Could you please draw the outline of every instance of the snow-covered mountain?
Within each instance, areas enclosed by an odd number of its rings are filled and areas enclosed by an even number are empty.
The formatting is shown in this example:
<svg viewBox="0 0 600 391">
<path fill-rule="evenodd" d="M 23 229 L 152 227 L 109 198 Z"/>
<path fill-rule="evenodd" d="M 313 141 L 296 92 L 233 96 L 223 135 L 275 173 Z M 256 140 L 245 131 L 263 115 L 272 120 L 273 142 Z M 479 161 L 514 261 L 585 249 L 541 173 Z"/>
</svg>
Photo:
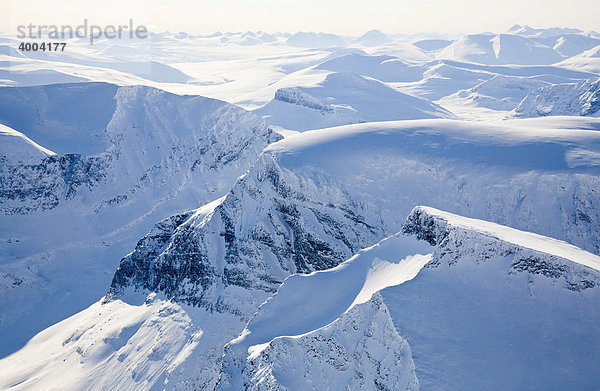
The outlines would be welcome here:
<svg viewBox="0 0 600 391">
<path fill-rule="evenodd" d="M 600 74 L 600 45 L 579 54 L 571 57 L 563 61 L 559 64 L 565 67 Z"/>
<path fill-rule="evenodd" d="M 514 35 L 501 34 L 499 35 L 468 35 L 461 38 L 447 47 L 441 50 L 436 56 L 441 59 L 447 59 L 485 64 L 552 64 L 564 59 L 553 48 L 539 43 L 534 40 Z"/>
<path fill-rule="evenodd" d="M 565 121 L 560 128 L 552 128 L 552 122 L 539 120 L 513 121 L 494 126 L 447 120 L 404 121 L 347 126 L 306 132 L 271 145 L 250 172 L 240 179 L 226 196 L 188 215 L 175 216 L 159 224 L 122 262 L 113 282 L 110 295 L 118 299 L 131 290 L 145 292 L 161 291 L 169 298 L 204 308 L 246 315 L 253 299 L 235 294 L 240 287 L 254 289 L 265 294 L 274 291 L 288 274 L 327 269 L 399 227 L 403 219 L 420 200 L 437 207 L 568 240 L 594 252 L 599 252 L 600 242 L 594 230 L 600 218 L 596 209 L 597 156 L 600 139 L 598 120 Z M 476 187 L 490 189 L 486 194 L 477 194 Z"/>
<path fill-rule="evenodd" d="M 577 116 L 600 116 L 600 79 L 591 79 L 577 83 L 563 84 L 558 84 L 542 87 L 531 91 L 518 105 L 511 114 L 513 117 L 531 117 L 564 115 Z"/>
<path fill-rule="evenodd" d="M 595 323 L 597 304 L 588 303 L 599 295 L 600 257 L 587 253 L 562 242 L 478 220 L 469 219 L 430 208 L 418 207 L 412 211 L 403 227 L 403 231 L 359 253 L 335 269 L 287 279 L 273 298 L 264 303 L 239 337 L 231 342 L 227 348 L 218 389 L 296 390 L 305 389 L 313 390 L 342 385 L 351 389 L 416 389 L 415 372 L 422 388 L 443 389 L 479 389 L 485 385 L 516 387 L 525 384 L 536 389 L 558 384 L 578 388 L 591 386 L 598 377 L 588 376 L 590 355 L 579 355 L 582 348 L 587 352 L 599 345 L 593 336 L 598 327 Z M 551 365 L 535 363 L 551 355 L 540 357 L 539 353 L 559 347 L 563 356 L 571 359 Z M 520 334 L 524 330 L 532 331 L 526 337 Z M 519 346 L 505 342 L 519 340 Z M 399 338 L 405 330 L 408 339 Z M 587 315 L 578 314 L 584 307 Z M 522 349 L 529 354 L 521 358 Z M 418 244 L 413 237 L 425 241 Z M 526 362 L 534 363 L 523 368 Z"/>
<path fill-rule="evenodd" d="M 403 284 L 385 289 L 381 293 L 399 334 L 405 337 L 411 347 L 418 378 L 423 389 L 536 389 L 565 388 L 582 390 L 594 388 L 599 379 L 591 366 L 598 354 L 598 342 L 591 336 L 598 334 L 598 257 L 578 250 L 567 243 L 429 209 L 424 209 L 408 218 L 404 230 L 436 244 L 432 260 L 415 278 Z"/>
<path fill-rule="evenodd" d="M 261 305 L 289 275 L 329 269 L 402 227 L 404 218 L 420 200 L 437 207 L 568 240 L 598 254 L 597 174 L 600 139 L 598 119 L 564 119 L 559 123 L 545 119 L 507 121 L 495 126 L 449 120 L 427 120 L 355 125 L 306 132 L 271 145 L 250 172 L 240 179 L 227 195 L 192 212 L 175 215 L 157 224 L 138 244 L 135 250 L 121 261 L 104 305 L 108 313 L 91 307 L 48 334 L 41 334 L 38 341 L 58 341 L 48 336 L 65 328 L 86 329 L 77 318 L 90 316 L 94 325 L 103 324 L 114 310 L 127 312 L 147 301 L 151 309 L 139 309 L 146 316 L 121 326 L 102 326 L 101 339 L 133 340 L 117 344 L 116 352 L 89 339 L 90 366 L 128 388 L 147 388 L 148 377 L 137 377 L 126 371 L 117 376 L 111 368 L 119 368 L 119 357 L 134 346 L 163 328 L 150 319 L 168 313 L 165 327 L 175 327 L 182 332 L 160 334 L 160 345 L 144 346 L 165 353 L 134 358 L 130 368 L 150 368 L 168 389 L 205 385 L 210 389 L 218 378 L 224 346 L 237 336 Z M 65 338 L 57 354 L 61 357 L 76 357 L 79 340 Z M 169 364 L 175 357 L 169 348 L 194 345 L 188 357 L 176 360 L 177 367 Z M 5 360 L 22 365 L 28 347 Z M 75 377 L 74 384 L 84 378 L 89 368 L 85 364 Z M 49 384 L 43 375 L 27 384 Z M 24 367 L 22 373 L 40 373 L 39 369 Z M 51 374 L 56 367 L 48 362 L 43 364 Z M 178 303 L 172 310 L 163 309 L 171 305 L 165 299 Z M 186 322 L 171 326 L 179 318 Z M 484 195 L 474 189 L 488 189 Z M 349 320 L 338 322 L 342 328 Z"/>
<path fill-rule="evenodd" d="M 584 32 L 580 29 L 572 28 L 563 28 L 559 27 L 545 28 L 534 28 L 527 25 L 522 25 L 516 24 L 506 31 L 510 34 L 528 37 L 538 37 L 542 38 L 547 37 L 551 37 L 568 34 L 580 34 Z"/>
<path fill-rule="evenodd" d="M 355 42 L 363 45 L 369 47 L 382 45 L 388 43 L 392 41 L 388 36 L 379 30 L 375 29 L 367 32 L 355 40 Z"/>
<path fill-rule="evenodd" d="M 597 38 L 584 35 L 579 31 L 559 31 L 541 30 L 536 32 L 524 33 L 511 31 L 507 34 L 491 35 L 493 34 L 465 35 L 440 51 L 435 55 L 440 59 L 446 59 L 492 65 L 499 64 L 542 65 L 556 63 L 569 57 L 578 55 L 597 46 L 600 42 Z"/>
<path fill-rule="evenodd" d="M 2 276 L 0 328 L 3 334 L 2 353 L 10 352 L 43 328 L 91 304 L 104 294 L 118 261 L 155 222 L 183 209 L 196 207 L 225 194 L 239 176 L 248 169 L 265 146 L 280 137 L 271 132 L 262 119 L 238 107 L 219 101 L 196 96 L 178 96 L 148 87 L 122 87 L 99 83 L 0 89 L 0 121 L 16 130 L 3 131 L 2 160 L 0 167 L 0 189 Z"/>
<path fill-rule="evenodd" d="M 359 37 L 319 33 L 230 32 L 201 35 L 179 32 L 149 33 L 149 40 L 100 40 L 92 47 L 82 40 L 70 40 L 65 53 L 23 53 L 14 37 L 0 33 L 0 97 L 0 389 L 21 390 L 418 390 L 593 389 L 600 381 L 594 364 L 599 361 L 600 205 L 600 121 L 598 117 L 598 34 L 572 29 L 539 29 L 516 25 L 506 33 L 453 36 L 436 34 L 390 35 L 373 30 Z"/>
<path fill-rule="evenodd" d="M 297 47 L 306 47 L 315 48 L 335 46 L 346 46 L 346 41 L 342 38 L 334 34 L 325 33 L 303 32 L 297 32 L 288 38 L 286 42 L 289 45 Z"/>
<path fill-rule="evenodd" d="M 113 300 L 97 304 L 37 336 L 26 348 L 4 360 L 12 376 L 0 376 L 0 385 L 13 384 L 17 388 L 65 389 L 110 389 L 116 387 L 131 389 L 207 389 L 228 390 L 314 390 L 337 386 L 353 390 L 401 389 L 416 390 L 420 386 L 447 389 L 464 385 L 465 375 L 471 379 L 467 389 L 478 389 L 485 384 L 501 388 L 525 384 L 535 389 L 557 384 L 583 389 L 598 381 L 591 367 L 598 352 L 596 313 L 600 279 L 600 257 L 557 240 L 424 207 L 416 207 L 409 215 L 400 232 L 366 249 L 331 270 L 287 278 L 275 295 L 261 306 L 245 327 L 217 311 L 209 312 L 160 300 L 153 294 L 137 306 Z M 214 337 L 233 331 L 237 323 L 239 336 L 226 344 Z M 30 360 L 38 352 L 51 352 L 52 359 Z M 73 366 L 68 376 L 51 376 L 62 367 Z M 549 362 L 555 349 L 560 349 L 562 360 Z M 87 373 L 102 381 L 93 383 Z"/>
</svg>

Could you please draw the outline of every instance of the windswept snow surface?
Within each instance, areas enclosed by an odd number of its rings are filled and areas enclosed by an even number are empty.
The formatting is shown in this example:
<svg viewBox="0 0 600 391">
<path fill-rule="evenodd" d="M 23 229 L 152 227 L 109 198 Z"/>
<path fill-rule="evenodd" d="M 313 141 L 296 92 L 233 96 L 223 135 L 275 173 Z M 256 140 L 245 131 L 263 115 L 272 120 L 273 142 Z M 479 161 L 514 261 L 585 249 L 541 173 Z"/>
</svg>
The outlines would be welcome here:
<svg viewBox="0 0 600 391">
<path fill-rule="evenodd" d="M 577 188 L 591 186 L 584 197 L 597 197 L 593 191 L 599 167 L 593 159 L 581 159 L 582 166 L 576 158 L 579 150 L 588 151 L 591 158 L 597 153 L 600 137 L 597 131 L 600 125 L 597 119 L 580 119 L 563 117 L 555 119 L 550 118 L 482 123 L 440 120 L 404 121 L 353 125 L 309 132 L 283 140 L 269 147 L 265 153 L 273 155 L 279 165 L 299 175 L 310 175 L 316 178 L 333 178 L 355 199 L 374 200 L 387 210 L 424 199 L 429 200 L 444 209 L 465 212 L 470 215 L 507 222 L 513 225 L 565 239 L 555 228 L 569 223 L 550 223 L 548 210 L 565 211 L 566 205 L 553 204 L 560 198 L 561 188 L 583 179 Z M 591 227 L 590 238 L 577 242 L 585 247 L 596 240 Z M 537 215 L 536 197 L 544 199 L 544 211 Z M 527 214 L 529 218 L 516 218 L 515 212 Z M 398 214 L 408 213 L 413 205 Z M 486 189 L 485 193 L 478 192 L 475 188 Z M 507 203 L 512 205 L 508 212 Z"/>
<path fill-rule="evenodd" d="M 261 345 L 270 341 L 277 336 L 298 336 L 329 324 L 353 306 L 368 301 L 374 293 L 388 286 L 397 285 L 413 278 L 424 265 L 431 260 L 432 249 L 429 244 L 411 237 L 396 235 L 385 240 L 372 247 L 366 249 L 333 269 L 315 272 L 307 275 L 293 275 L 286 279 L 275 295 L 262 305 L 240 338 L 231 343 L 245 350 L 254 350 L 255 345 Z"/>
</svg>

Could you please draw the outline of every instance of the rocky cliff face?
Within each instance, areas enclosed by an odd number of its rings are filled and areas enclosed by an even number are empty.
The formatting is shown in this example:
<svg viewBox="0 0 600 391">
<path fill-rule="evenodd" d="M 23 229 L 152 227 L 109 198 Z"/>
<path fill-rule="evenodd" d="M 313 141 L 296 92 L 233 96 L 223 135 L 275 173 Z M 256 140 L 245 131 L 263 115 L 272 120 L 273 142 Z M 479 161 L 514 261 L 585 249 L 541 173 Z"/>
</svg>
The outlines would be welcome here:
<svg viewBox="0 0 600 391">
<path fill-rule="evenodd" d="M 129 289 L 148 292 L 159 291 L 176 301 L 203 307 L 212 311 L 225 311 L 248 316 L 267 297 L 275 291 L 284 278 L 294 273 L 308 273 L 333 267 L 381 234 L 382 230 L 363 216 L 353 211 L 348 203 L 334 204 L 303 194 L 299 188 L 289 184 L 280 168 L 268 157 L 263 157 L 260 164 L 238 182 L 227 196 L 199 209 L 173 231 L 170 223 L 162 223 L 156 228 L 167 241 L 147 246 L 144 238 L 134 252 L 123 259 L 116 273 L 108 296 L 118 298 Z M 239 295 L 240 289 L 255 292 Z M 161 231 L 161 226 L 169 226 L 167 230 Z"/>
<path fill-rule="evenodd" d="M 0 175 L 3 179 L 0 191 L 0 213 L 7 215 L 22 214 L 30 214 L 38 211 L 42 212 L 56 208 L 60 203 L 75 198 L 78 191 L 92 191 L 107 179 L 108 175 L 111 157 L 105 154 L 100 156 L 84 157 L 78 154 L 66 154 L 64 155 L 55 155 L 47 157 L 37 164 L 3 164 L 0 168 Z"/>
</svg>

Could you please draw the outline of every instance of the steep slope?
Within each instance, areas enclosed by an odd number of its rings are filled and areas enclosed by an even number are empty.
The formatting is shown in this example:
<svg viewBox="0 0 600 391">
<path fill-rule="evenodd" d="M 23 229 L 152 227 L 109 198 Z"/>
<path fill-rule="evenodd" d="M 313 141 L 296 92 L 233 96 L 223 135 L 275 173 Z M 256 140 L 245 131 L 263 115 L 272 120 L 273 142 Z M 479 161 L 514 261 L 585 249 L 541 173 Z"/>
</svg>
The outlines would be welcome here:
<svg viewBox="0 0 600 391">
<path fill-rule="evenodd" d="M 0 111 L 3 120 L 45 147 L 52 147 L 58 153 L 33 162 L 4 164 L 0 166 L 0 206 L 2 239 L 0 243 L 2 280 L 0 321 L 2 356 L 17 347 L 43 328 L 88 306 L 103 296 L 118 261 L 155 222 L 181 210 L 203 204 L 226 193 L 238 177 L 250 167 L 265 146 L 279 137 L 271 132 L 260 118 L 238 107 L 219 101 L 196 96 L 179 96 L 148 87 L 119 87 L 100 83 L 3 89 Z"/>
<path fill-rule="evenodd" d="M 163 235 L 159 245 L 139 244 L 137 249 L 123 260 L 113 282 L 111 294 L 118 298 L 130 291 L 152 292 L 158 290 L 178 301 L 214 310 L 245 314 L 249 303 L 257 303 L 250 297 L 237 297 L 238 287 L 270 293 L 288 274 L 327 269 L 401 225 L 403 217 L 421 200 L 436 206 L 569 240 L 595 252 L 599 252 L 597 196 L 594 189 L 598 181 L 598 152 L 600 137 L 598 120 L 565 120 L 561 123 L 543 120 L 513 121 L 494 126 L 447 120 L 409 121 L 355 125 L 309 132 L 280 141 L 267 148 L 258 164 L 234 186 L 227 196 L 198 210 L 183 223 L 176 224 Z M 484 195 L 474 189 L 489 189 Z"/>
<path fill-rule="evenodd" d="M 519 104 L 510 115 L 512 116 L 522 118 L 545 116 L 576 115 L 579 116 L 600 116 L 600 79 L 591 79 L 579 83 L 559 84 L 543 87 L 530 92 Z"/>
<path fill-rule="evenodd" d="M 267 148 L 258 164 L 238 182 L 227 196 L 196 211 L 180 224 L 174 220 L 165 223 L 141 242 L 133 253 L 123 259 L 116 273 L 108 296 L 110 300 L 140 300 L 152 293 L 218 316 L 233 316 L 229 324 L 240 332 L 256 310 L 290 274 L 330 269 L 359 250 L 396 231 L 413 206 L 424 200 L 433 205 L 568 239 L 598 252 L 597 230 L 599 218 L 597 208 L 598 160 L 584 158 L 592 155 L 600 142 L 598 120 L 564 119 L 560 122 L 542 120 L 512 121 L 493 126 L 446 120 L 409 121 L 355 125 L 307 132 L 283 140 Z M 298 312 L 309 322 L 308 312 L 315 314 L 317 325 L 281 335 L 299 335 L 325 325 L 354 301 L 355 296 L 335 302 L 337 310 Z M 203 346 L 196 350 L 194 365 L 204 368 L 199 378 L 212 379 L 220 364 L 220 354 Z M 220 339 L 223 345 L 228 341 L 220 328 L 213 330 L 200 324 L 206 338 Z M 228 384 L 233 384 L 242 378 L 232 373 Z M 298 294 L 296 308 L 307 298 Z M 329 278 L 329 286 L 334 293 L 336 284 Z M 367 289 L 370 293 L 386 285 Z M 238 353 L 232 360 L 237 363 L 241 358 Z M 176 380 L 190 375 L 177 374 Z M 268 337 L 256 343 L 269 342 Z M 359 289 L 361 284 L 349 284 Z M 485 193 L 475 189 L 489 189 Z"/>
</svg>

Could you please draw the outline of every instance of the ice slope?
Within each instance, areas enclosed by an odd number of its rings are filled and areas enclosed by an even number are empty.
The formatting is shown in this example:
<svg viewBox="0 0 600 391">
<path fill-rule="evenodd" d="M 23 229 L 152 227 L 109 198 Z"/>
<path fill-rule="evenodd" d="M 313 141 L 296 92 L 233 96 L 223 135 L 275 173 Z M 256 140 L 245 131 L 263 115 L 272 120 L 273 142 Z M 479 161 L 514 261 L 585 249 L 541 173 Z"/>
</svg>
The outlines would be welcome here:
<svg viewBox="0 0 600 391">
<path fill-rule="evenodd" d="M 268 123 L 289 129 L 302 131 L 346 124 L 384 120 L 416 119 L 427 118 L 447 118 L 452 117 L 451 113 L 439 106 L 427 100 L 402 93 L 377 80 L 346 72 L 337 72 L 327 74 L 322 82 L 314 86 L 307 87 L 283 88 L 276 91 L 274 99 L 264 106 L 254 111 L 257 115 L 262 115 Z"/>
<path fill-rule="evenodd" d="M 0 124 L 0 160 L 2 160 L 4 164 L 13 164 L 39 162 L 44 158 L 55 154 L 54 152 L 37 144 L 21 133 L 7 126 Z"/>
<path fill-rule="evenodd" d="M 269 143 L 279 138 L 256 116 L 238 107 L 223 102 L 197 96 L 179 96 L 148 87 L 120 87 L 104 84 L 78 84 L 6 89 L 0 98 L 2 118 L 34 141 L 59 153 L 34 162 L 0 165 L 0 229 L 2 236 L 0 243 L 0 304 L 1 354 L 5 355 L 42 329 L 88 306 L 103 296 L 118 262 L 156 222 L 175 213 L 201 205 L 225 194 L 239 176 L 253 164 L 261 150 Z"/>
<path fill-rule="evenodd" d="M 571 115 L 582 116 L 600 116 L 600 79 L 591 79 L 577 83 L 558 84 L 542 87 L 531 91 L 519 104 L 510 115 L 516 117 L 525 118 L 529 117 Z"/>
</svg>

